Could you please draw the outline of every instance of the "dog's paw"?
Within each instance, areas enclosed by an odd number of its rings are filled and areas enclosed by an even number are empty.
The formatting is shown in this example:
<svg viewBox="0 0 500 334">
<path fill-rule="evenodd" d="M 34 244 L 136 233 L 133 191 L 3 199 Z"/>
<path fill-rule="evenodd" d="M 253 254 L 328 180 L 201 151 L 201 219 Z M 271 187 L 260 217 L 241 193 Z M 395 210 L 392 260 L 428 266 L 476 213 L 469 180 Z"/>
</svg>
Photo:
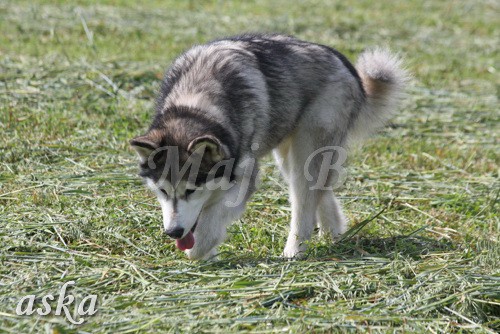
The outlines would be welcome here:
<svg viewBox="0 0 500 334">
<path fill-rule="evenodd" d="M 306 248 L 305 245 L 301 244 L 288 244 L 288 242 L 281 256 L 289 259 L 299 259 L 303 257 L 305 253 Z"/>
<path fill-rule="evenodd" d="M 209 251 L 207 252 L 202 252 L 200 249 L 196 248 L 190 249 L 185 251 L 185 252 L 187 256 L 190 260 L 199 260 L 216 261 L 218 258 L 218 251 L 216 246 Z"/>
<path fill-rule="evenodd" d="M 204 256 L 203 255 L 202 260 L 207 261 L 217 261 L 219 260 L 218 251 L 217 247 L 215 247 Z"/>
</svg>

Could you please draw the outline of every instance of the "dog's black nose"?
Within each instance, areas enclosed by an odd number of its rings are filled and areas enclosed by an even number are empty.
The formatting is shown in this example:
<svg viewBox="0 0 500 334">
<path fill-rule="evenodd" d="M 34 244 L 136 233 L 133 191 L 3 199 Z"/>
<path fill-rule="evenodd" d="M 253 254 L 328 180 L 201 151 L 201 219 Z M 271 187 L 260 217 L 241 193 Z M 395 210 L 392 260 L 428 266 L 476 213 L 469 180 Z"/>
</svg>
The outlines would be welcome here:
<svg viewBox="0 0 500 334">
<path fill-rule="evenodd" d="M 174 228 L 173 228 L 166 230 L 165 229 L 165 234 L 166 234 L 171 237 L 175 239 L 178 239 L 182 237 L 184 233 L 184 228 L 178 227 Z"/>
</svg>

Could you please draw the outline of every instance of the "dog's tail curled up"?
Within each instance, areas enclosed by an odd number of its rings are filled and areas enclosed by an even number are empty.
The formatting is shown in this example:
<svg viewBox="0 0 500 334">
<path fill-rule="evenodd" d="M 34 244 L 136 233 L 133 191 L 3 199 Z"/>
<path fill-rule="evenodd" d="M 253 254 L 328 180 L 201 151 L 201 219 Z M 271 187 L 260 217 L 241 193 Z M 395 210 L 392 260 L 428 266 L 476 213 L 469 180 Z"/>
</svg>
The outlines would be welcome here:
<svg viewBox="0 0 500 334">
<path fill-rule="evenodd" d="M 356 64 L 356 68 L 362 81 L 364 89 L 366 93 L 366 100 L 356 121 L 350 136 L 352 140 L 356 140 L 363 139 L 385 124 L 397 108 L 402 97 L 403 97 L 406 86 L 410 79 L 410 75 L 403 67 L 401 59 L 395 55 L 384 49 L 376 48 L 364 52 L 360 55 Z"/>
</svg>

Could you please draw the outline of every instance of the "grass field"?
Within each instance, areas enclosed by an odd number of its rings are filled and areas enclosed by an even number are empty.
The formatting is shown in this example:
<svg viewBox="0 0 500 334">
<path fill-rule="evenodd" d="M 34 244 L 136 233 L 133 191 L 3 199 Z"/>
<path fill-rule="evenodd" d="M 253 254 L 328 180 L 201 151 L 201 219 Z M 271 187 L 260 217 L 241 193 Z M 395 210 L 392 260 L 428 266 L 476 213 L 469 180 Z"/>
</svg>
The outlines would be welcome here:
<svg viewBox="0 0 500 334">
<path fill-rule="evenodd" d="M 495 1 L 314 1 L 128 1 L 0 1 L 0 333 L 176 332 L 300 332 L 304 333 L 347 332 L 493 333 L 500 330 L 500 261 L 498 204 L 499 148 L 499 4 Z M 231 226 L 219 262 L 190 262 L 161 231 L 161 210 L 154 197 L 143 187 L 137 173 L 136 159 L 127 141 L 145 130 L 152 113 L 152 100 L 163 72 L 177 54 L 195 43 L 246 31 L 283 32 L 335 47 L 353 60 L 367 46 L 383 45 L 400 52 L 415 77 L 406 100 L 391 125 L 349 156 L 348 180 L 338 193 L 354 229 L 337 245 L 315 238 L 304 261 L 287 261 L 280 258 L 291 216 L 285 186 L 269 159 L 263 163 L 262 183 L 242 219 Z M 49 293 L 56 296 L 63 282 L 76 281 L 71 293 L 79 300 L 90 294 L 98 294 L 98 312 L 80 325 L 73 325 L 63 316 L 17 316 L 15 309 L 21 297 L 32 294 L 40 298 Z"/>
</svg>

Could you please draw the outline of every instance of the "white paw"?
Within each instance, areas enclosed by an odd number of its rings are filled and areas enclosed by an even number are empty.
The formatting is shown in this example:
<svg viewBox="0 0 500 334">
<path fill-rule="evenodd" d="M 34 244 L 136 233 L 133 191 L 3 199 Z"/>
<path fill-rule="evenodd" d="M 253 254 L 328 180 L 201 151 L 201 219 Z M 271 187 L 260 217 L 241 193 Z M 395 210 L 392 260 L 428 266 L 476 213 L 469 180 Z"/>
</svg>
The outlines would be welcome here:
<svg viewBox="0 0 500 334">
<path fill-rule="evenodd" d="M 211 261 L 217 261 L 219 258 L 218 253 L 218 249 L 219 248 L 215 247 L 213 249 L 209 251 L 206 255 L 202 257 L 202 260 Z"/>
<path fill-rule="evenodd" d="M 194 247 L 194 248 L 185 251 L 185 252 L 187 256 L 190 260 L 206 260 L 213 261 L 217 260 L 217 256 L 218 252 L 217 247 L 212 248 L 211 250 L 205 253 L 201 252 L 200 249 L 198 249 Z"/>
<path fill-rule="evenodd" d="M 282 254 L 282 256 L 286 258 L 291 259 L 296 258 L 294 259 L 300 258 L 303 256 L 306 250 L 306 246 L 304 244 L 300 244 L 299 242 L 294 240 L 293 242 L 287 242 L 287 243 L 284 250 Z"/>
</svg>

